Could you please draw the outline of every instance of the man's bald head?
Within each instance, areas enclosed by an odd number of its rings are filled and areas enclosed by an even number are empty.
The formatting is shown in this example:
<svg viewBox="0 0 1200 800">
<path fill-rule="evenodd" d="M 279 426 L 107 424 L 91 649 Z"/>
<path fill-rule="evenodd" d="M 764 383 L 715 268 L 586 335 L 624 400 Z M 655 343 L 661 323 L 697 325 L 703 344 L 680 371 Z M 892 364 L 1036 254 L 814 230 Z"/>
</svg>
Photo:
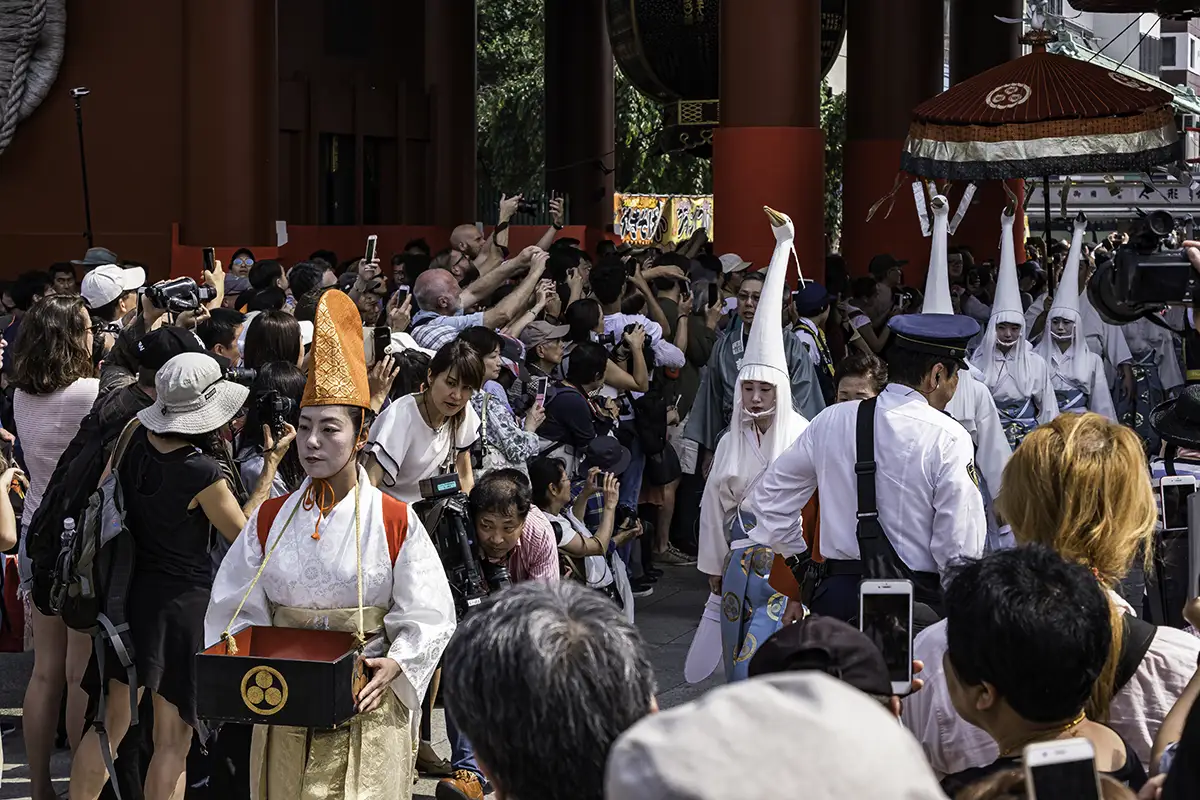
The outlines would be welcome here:
<svg viewBox="0 0 1200 800">
<path fill-rule="evenodd" d="M 472 224 L 463 224 L 455 228 L 450 237 L 450 244 L 453 249 L 465 253 L 473 259 L 480 253 L 486 241 L 476 226 Z"/>
<path fill-rule="evenodd" d="M 419 309 L 423 311 L 431 311 L 444 316 L 452 316 L 460 309 L 461 290 L 455 277 L 449 272 L 443 269 L 431 268 L 422 273 L 417 279 L 413 288 L 413 293 Z"/>
</svg>

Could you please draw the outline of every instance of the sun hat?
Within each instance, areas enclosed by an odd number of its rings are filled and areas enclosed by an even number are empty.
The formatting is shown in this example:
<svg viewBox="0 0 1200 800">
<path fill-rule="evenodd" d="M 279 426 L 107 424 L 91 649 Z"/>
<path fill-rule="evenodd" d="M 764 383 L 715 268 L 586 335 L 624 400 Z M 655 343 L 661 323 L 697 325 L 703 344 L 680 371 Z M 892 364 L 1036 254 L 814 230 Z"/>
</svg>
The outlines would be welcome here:
<svg viewBox="0 0 1200 800">
<path fill-rule="evenodd" d="M 97 309 L 115 301 L 125 294 L 143 286 L 146 281 L 146 274 L 144 269 L 140 267 L 123 268 L 115 264 L 103 264 L 89 271 L 83 278 L 80 285 L 80 293 L 90 309 Z"/>
<path fill-rule="evenodd" d="M 174 357 L 158 370 L 155 379 L 157 399 L 154 404 L 138 413 L 138 418 L 147 429 L 158 434 L 198 435 L 213 431 L 230 421 L 244 404 L 249 394 L 248 387 L 224 380 L 222 370 L 216 361 L 206 353 L 184 353 Z"/>
<path fill-rule="evenodd" d="M 72 260 L 71 264 L 82 266 L 95 266 L 109 264 L 115 264 L 120 261 L 119 257 L 112 251 L 106 248 L 100 247 L 92 247 L 87 250 L 83 259 L 79 260 Z"/>
<path fill-rule="evenodd" d="M 727 253 L 720 256 L 719 260 L 721 264 L 723 273 L 727 274 L 744 271 L 750 267 L 753 263 L 742 259 L 739 255 L 732 253 Z"/>
<path fill-rule="evenodd" d="M 1151 427 L 1165 442 L 1190 449 L 1200 449 L 1200 385 L 1185 387 L 1178 396 L 1162 403 L 1152 410 L 1149 417 Z"/>
<path fill-rule="evenodd" d="M 783 796 L 784 784 L 804 787 L 797 795 L 812 800 L 893 800 L 945 800 L 945 796 L 916 739 L 877 700 L 821 672 L 794 672 L 762 676 L 717 687 L 692 702 L 645 717 L 623 733 L 610 750 L 604 784 L 606 800 L 720 800 Z M 781 781 L 781 765 L 789 765 L 787 781 Z"/>
</svg>

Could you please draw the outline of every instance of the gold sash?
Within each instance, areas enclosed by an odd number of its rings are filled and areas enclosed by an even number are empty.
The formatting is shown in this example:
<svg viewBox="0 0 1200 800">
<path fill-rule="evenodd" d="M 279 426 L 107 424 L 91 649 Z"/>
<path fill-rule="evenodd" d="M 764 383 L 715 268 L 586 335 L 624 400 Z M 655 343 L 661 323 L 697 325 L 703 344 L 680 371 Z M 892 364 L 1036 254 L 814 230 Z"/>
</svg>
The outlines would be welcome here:
<svg viewBox="0 0 1200 800">
<path fill-rule="evenodd" d="M 298 727 L 256 725 L 253 734 L 250 767 L 251 795 L 257 800 L 325 800 L 329 799 L 364 800 L 371 798 L 410 798 L 412 790 L 412 744 L 409 729 L 410 713 L 391 690 L 385 691 L 382 705 L 370 714 L 359 714 L 335 730 L 312 730 Z M 386 609 L 374 606 L 359 608 L 339 609 L 317 609 L 276 606 L 271 619 L 276 627 L 356 631 L 361 618 L 367 631 L 382 630 Z"/>
</svg>

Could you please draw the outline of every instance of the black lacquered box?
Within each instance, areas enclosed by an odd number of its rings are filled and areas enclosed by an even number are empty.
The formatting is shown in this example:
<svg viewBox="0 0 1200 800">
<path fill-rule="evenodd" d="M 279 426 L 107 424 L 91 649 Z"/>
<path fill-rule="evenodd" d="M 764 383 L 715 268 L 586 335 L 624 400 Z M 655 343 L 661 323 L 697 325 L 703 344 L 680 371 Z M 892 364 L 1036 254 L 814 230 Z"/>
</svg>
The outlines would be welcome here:
<svg viewBox="0 0 1200 800">
<path fill-rule="evenodd" d="M 237 654 L 229 654 L 225 642 L 219 642 L 196 655 L 198 717 L 210 721 L 278 725 L 327 729 L 336 727 L 355 715 L 355 697 L 369 680 L 359 657 L 363 651 L 353 633 L 346 632 L 262 626 L 250 626 L 234 634 Z M 373 652 L 382 641 L 378 636 L 367 643 L 366 649 Z"/>
</svg>

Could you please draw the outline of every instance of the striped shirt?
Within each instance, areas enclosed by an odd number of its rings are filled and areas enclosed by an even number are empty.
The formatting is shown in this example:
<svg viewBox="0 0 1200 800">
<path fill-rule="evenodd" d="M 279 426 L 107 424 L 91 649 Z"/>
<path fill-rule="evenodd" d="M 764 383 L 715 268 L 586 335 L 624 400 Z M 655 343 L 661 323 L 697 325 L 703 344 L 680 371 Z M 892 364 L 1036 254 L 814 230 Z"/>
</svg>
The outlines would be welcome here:
<svg viewBox="0 0 1200 800">
<path fill-rule="evenodd" d="M 559 582 L 560 572 L 556 536 L 550 521 L 538 507 L 531 506 L 527 515 L 522 535 L 516 546 L 510 552 L 508 558 L 508 568 L 513 584 L 535 580 L 550 583 Z"/>
<path fill-rule="evenodd" d="M 436 351 L 446 344 L 453 341 L 465 328 L 484 325 L 484 316 L 482 312 L 466 315 L 445 316 L 429 311 L 421 311 L 415 315 L 410 332 L 417 344 L 430 350 Z"/>
</svg>

